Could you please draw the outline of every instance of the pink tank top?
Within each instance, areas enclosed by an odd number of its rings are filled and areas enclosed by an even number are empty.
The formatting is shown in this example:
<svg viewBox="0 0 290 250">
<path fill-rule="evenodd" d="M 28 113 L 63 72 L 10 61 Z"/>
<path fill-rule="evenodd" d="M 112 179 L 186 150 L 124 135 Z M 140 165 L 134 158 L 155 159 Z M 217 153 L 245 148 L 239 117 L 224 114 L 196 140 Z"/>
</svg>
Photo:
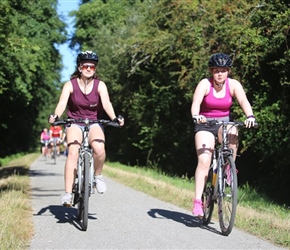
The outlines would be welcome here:
<svg viewBox="0 0 290 250">
<path fill-rule="evenodd" d="M 47 133 L 43 132 L 41 134 L 42 140 L 49 140 L 50 138 L 50 136 L 48 132 Z"/>
<path fill-rule="evenodd" d="M 213 80 L 211 77 L 209 80 L 211 84 L 209 93 L 204 98 L 201 104 L 200 113 L 202 115 L 209 118 L 216 118 L 228 116 L 230 115 L 230 109 L 232 105 L 232 97 L 230 93 L 229 85 L 229 81 L 227 77 L 225 84 L 225 96 L 221 98 L 218 98 L 213 95 L 214 88 L 213 85 Z"/>
<path fill-rule="evenodd" d="M 83 119 L 87 118 L 91 120 L 94 120 L 99 119 L 102 114 L 103 109 L 98 91 L 99 81 L 98 79 L 94 79 L 92 91 L 88 94 L 87 95 L 82 92 L 78 84 L 77 79 L 78 78 L 75 78 L 71 80 L 71 82 L 73 87 L 73 91 L 70 96 L 68 102 L 68 109 L 67 113 L 68 117 L 76 119 Z"/>
</svg>

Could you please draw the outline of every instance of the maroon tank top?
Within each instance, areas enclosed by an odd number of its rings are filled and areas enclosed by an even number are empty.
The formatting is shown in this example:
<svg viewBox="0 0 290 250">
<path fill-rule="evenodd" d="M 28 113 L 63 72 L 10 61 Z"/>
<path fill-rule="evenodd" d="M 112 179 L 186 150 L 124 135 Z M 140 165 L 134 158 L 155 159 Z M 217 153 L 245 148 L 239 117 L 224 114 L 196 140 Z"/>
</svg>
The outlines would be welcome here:
<svg viewBox="0 0 290 250">
<path fill-rule="evenodd" d="M 92 91 L 88 94 L 84 94 L 81 90 L 78 84 L 77 79 L 78 78 L 75 78 L 71 80 L 71 82 L 73 87 L 73 91 L 70 96 L 68 102 L 68 109 L 67 114 L 69 118 L 79 119 L 83 119 L 87 118 L 91 120 L 101 119 L 100 118 L 102 114 L 103 110 L 103 109 L 100 97 L 98 91 L 99 81 L 98 79 L 94 79 Z"/>
</svg>

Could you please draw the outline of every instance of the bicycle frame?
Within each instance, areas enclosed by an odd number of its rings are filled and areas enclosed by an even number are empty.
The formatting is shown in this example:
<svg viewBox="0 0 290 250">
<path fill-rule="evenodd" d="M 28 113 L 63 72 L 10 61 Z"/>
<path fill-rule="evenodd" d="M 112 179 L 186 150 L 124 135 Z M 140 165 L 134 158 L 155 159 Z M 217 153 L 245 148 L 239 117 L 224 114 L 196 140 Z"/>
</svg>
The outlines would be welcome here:
<svg viewBox="0 0 290 250">
<path fill-rule="evenodd" d="M 219 188 L 217 187 L 221 186 L 222 177 L 222 168 L 225 164 L 224 160 L 225 158 L 226 157 L 233 156 L 233 150 L 229 148 L 228 144 L 229 145 L 227 133 L 227 124 L 223 124 L 222 127 L 222 141 L 220 145 L 217 145 L 217 142 L 214 149 L 213 148 L 212 159 L 210 168 L 213 172 L 212 185 L 214 187 L 213 198 L 215 201 L 217 198 L 218 192 L 222 191 L 217 189 Z"/>
<path fill-rule="evenodd" d="M 89 174 L 90 172 L 89 184 L 90 194 L 92 194 L 94 193 L 93 182 L 94 178 L 93 177 L 94 173 L 93 162 L 93 156 L 92 158 L 93 151 L 89 144 L 88 134 L 89 132 L 89 120 L 85 120 L 85 124 L 83 134 L 83 138 L 84 138 L 80 148 L 79 149 L 79 155 L 77 167 L 77 176 L 82 176 L 82 170 L 83 172 L 82 166 L 84 163 L 84 155 L 86 152 L 89 156 L 89 167 L 90 165 Z M 78 191 L 81 195 L 81 185 L 79 185 L 78 187 Z"/>
</svg>

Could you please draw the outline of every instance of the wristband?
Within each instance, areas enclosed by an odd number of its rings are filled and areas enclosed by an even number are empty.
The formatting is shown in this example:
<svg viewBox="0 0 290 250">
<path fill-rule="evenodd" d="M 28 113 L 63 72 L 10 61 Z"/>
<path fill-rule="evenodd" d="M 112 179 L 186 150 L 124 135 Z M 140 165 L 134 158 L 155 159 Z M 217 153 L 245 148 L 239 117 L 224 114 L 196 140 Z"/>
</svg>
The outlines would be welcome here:
<svg viewBox="0 0 290 250">
<path fill-rule="evenodd" d="M 255 116 L 254 115 L 250 115 L 246 117 L 248 118 L 247 119 L 251 118 L 255 118 Z"/>
</svg>

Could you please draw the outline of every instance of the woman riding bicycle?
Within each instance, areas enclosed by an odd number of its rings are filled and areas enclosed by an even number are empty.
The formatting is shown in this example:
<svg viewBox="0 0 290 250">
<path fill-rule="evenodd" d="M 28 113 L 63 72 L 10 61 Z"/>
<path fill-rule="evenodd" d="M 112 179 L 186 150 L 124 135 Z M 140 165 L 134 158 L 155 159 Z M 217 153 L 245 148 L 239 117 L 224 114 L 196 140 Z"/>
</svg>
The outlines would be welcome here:
<svg viewBox="0 0 290 250">
<path fill-rule="evenodd" d="M 60 145 L 62 141 L 63 131 L 61 126 L 51 126 L 49 131 L 50 135 L 50 147 L 52 155 L 52 157 L 56 157 L 55 152 L 53 152 L 54 144 L 56 147 L 56 153 L 58 157 L 60 154 Z"/>
<path fill-rule="evenodd" d="M 210 120 L 229 121 L 230 119 L 230 109 L 232 105 L 232 97 L 235 97 L 247 117 L 245 121 L 246 127 L 254 126 L 255 120 L 251 106 L 247 98 L 244 90 L 240 82 L 232 78 L 228 78 L 232 65 L 232 61 L 228 55 L 221 53 L 211 55 L 208 64 L 211 77 L 202 79 L 197 86 L 193 95 L 193 99 L 192 103 L 191 112 L 193 118 L 196 123 L 194 128 L 195 134 L 195 146 L 198 159 L 198 164 L 195 173 L 195 198 L 193 201 L 193 215 L 200 217 L 203 217 L 203 205 L 201 199 L 211 160 L 216 136 L 221 141 L 221 130 L 220 125 L 209 126 L 205 124 L 199 124 Z M 232 127 L 229 131 L 229 146 L 233 151 L 233 155 L 235 160 L 238 146 L 238 132 L 236 127 Z"/>
<path fill-rule="evenodd" d="M 75 72 L 71 75 L 70 80 L 64 84 L 60 98 L 55 110 L 54 114 L 50 115 L 49 122 L 52 123 L 56 121 L 62 115 L 68 105 L 67 114 L 69 118 L 78 119 L 83 119 L 87 118 L 93 120 L 99 119 L 103 109 L 112 120 L 117 120 L 122 127 L 124 124 L 124 118 L 116 118 L 115 112 L 110 100 L 107 88 L 105 83 L 99 79 L 96 73 L 96 69 L 98 62 L 98 57 L 93 51 L 84 51 L 77 55 L 77 63 Z M 62 195 L 61 203 L 64 205 L 71 205 L 72 191 L 78 157 L 78 151 L 83 138 L 82 137 L 82 133 L 83 125 L 79 124 L 72 124 L 71 126 L 66 128 L 66 134 L 68 149 L 68 154 L 65 166 L 65 194 Z M 93 124 L 90 126 L 89 137 L 89 141 L 93 151 L 96 188 L 99 193 L 104 193 L 106 190 L 106 185 L 102 173 L 103 166 L 105 159 L 105 138 L 103 128 L 98 124 Z"/>
<path fill-rule="evenodd" d="M 50 135 L 47 128 L 44 128 L 42 132 L 41 133 L 40 138 L 41 148 L 42 154 L 45 158 L 47 156 L 49 152 L 48 147 L 49 142 L 50 138 Z"/>
</svg>

